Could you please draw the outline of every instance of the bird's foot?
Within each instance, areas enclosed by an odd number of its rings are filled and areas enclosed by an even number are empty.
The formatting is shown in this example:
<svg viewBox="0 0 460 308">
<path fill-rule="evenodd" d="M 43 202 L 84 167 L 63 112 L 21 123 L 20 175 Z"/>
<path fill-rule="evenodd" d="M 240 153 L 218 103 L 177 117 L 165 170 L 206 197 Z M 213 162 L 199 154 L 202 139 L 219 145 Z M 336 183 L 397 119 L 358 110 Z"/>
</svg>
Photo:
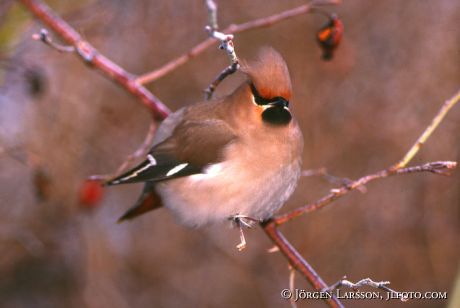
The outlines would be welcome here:
<svg viewBox="0 0 460 308">
<path fill-rule="evenodd" d="M 228 218 L 239 228 L 240 236 L 240 243 L 235 247 L 240 251 L 241 251 L 246 248 L 246 242 L 244 234 L 244 227 L 248 228 L 252 228 L 255 224 L 256 223 L 261 221 L 245 215 L 237 214 L 232 216 Z"/>
<path fill-rule="evenodd" d="M 255 224 L 260 222 L 260 220 L 256 219 L 246 215 L 238 214 L 236 214 L 229 217 L 229 218 L 236 226 L 240 227 L 240 226 L 248 228 L 252 228 Z"/>
</svg>

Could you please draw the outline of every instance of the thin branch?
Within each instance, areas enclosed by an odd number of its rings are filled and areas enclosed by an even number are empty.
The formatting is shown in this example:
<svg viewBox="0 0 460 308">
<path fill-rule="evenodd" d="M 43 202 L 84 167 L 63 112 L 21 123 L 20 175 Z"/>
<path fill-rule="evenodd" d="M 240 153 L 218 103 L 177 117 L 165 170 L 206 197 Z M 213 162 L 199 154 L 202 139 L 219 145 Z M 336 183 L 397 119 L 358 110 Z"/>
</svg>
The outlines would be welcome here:
<svg viewBox="0 0 460 308">
<path fill-rule="evenodd" d="M 239 66 L 238 62 L 234 63 L 233 63 L 224 69 L 213 81 L 208 87 L 205 91 L 205 99 L 207 100 L 211 99 L 212 96 L 214 92 L 217 87 L 225 78 L 234 73 L 238 70 Z"/>
<path fill-rule="evenodd" d="M 421 135 L 400 162 L 393 166 L 394 169 L 398 169 L 406 166 L 412 159 L 438 126 L 442 121 L 446 115 L 453 106 L 460 101 L 460 89 L 455 95 L 444 103 L 436 116 L 435 116 L 430 124 Z"/>
<path fill-rule="evenodd" d="M 208 10 L 208 17 L 209 21 L 208 26 L 214 31 L 216 31 L 218 28 L 217 17 L 217 7 L 216 3 L 212 0 L 205 0 L 206 6 Z"/>
<path fill-rule="evenodd" d="M 358 188 L 365 185 L 373 180 L 380 179 L 395 175 L 407 174 L 417 172 L 430 172 L 440 174 L 445 174 L 450 171 L 455 169 L 457 167 L 457 163 L 452 161 L 440 161 L 428 163 L 423 165 L 404 168 L 402 169 L 394 170 L 390 168 L 382 170 L 373 174 L 364 176 L 359 179 L 341 187 L 334 189 L 327 195 L 313 203 L 300 207 L 286 214 L 276 216 L 273 220 L 276 225 L 280 225 L 304 214 L 310 212 L 317 210 L 331 203 L 337 199 Z"/>
<path fill-rule="evenodd" d="M 430 172 L 443 174 L 447 171 L 456 168 L 457 162 L 445 161 L 447 162 L 433 162 L 422 165 L 395 170 L 386 169 L 371 175 L 365 176 L 360 179 L 338 189 L 332 190 L 331 193 L 314 203 L 299 208 L 284 215 L 278 216 L 260 224 L 262 228 L 267 235 L 279 249 L 281 253 L 285 256 L 291 266 L 301 273 L 314 288 L 315 290 L 320 291 L 329 289 L 321 278 L 301 255 L 295 249 L 278 229 L 278 226 L 291 220 L 301 215 L 318 209 L 330 203 L 349 192 L 362 186 L 373 180 L 387 177 L 391 175 L 406 174 L 417 172 Z M 329 299 L 323 299 L 332 307 L 343 307 L 340 301 L 337 298 L 333 297 Z M 379 287 L 391 292 L 395 292 L 381 283 Z M 370 283 L 373 281 L 365 279 L 357 283 Z M 347 286 L 343 280 L 341 285 L 333 284 L 336 288 L 342 285 Z"/>
<path fill-rule="evenodd" d="M 304 177 L 319 176 L 323 178 L 328 182 L 335 185 L 347 185 L 353 182 L 351 179 L 338 177 L 328 173 L 327 169 L 323 167 L 324 168 L 303 170 L 301 174 L 302 177 Z M 366 187 L 365 186 L 361 186 L 357 188 L 361 193 L 366 193 L 367 191 Z"/>
<path fill-rule="evenodd" d="M 145 157 L 145 156 L 152 145 L 153 140 L 156 132 L 157 126 L 157 122 L 152 121 L 150 125 L 147 133 L 142 143 L 137 150 L 128 156 L 117 169 L 116 171 L 110 174 L 98 175 L 92 175 L 87 179 L 91 180 L 104 182 L 124 172 L 131 165 L 133 161 L 140 157 Z"/>
<path fill-rule="evenodd" d="M 45 29 L 41 29 L 39 34 L 33 34 L 32 37 L 35 40 L 39 40 L 60 52 L 64 52 L 71 53 L 75 51 L 75 48 L 72 46 L 66 46 L 55 43 L 49 35 L 48 31 Z"/>
<path fill-rule="evenodd" d="M 364 185 L 373 180 L 384 178 L 393 175 L 407 174 L 417 172 L 430 172 L 438 174 L 443 174 L 456 168 L 457 162 L 445 161 L 443 162 L 433 162 L 418 166 L 404 168 L 396 170 L 388 169 L 383 170 L 374 174 L 365 176 L 360 179 L 340 188 L 331 190 L 331 193 L 324 197 L 314 203 L 301 207 L 283 215 L 277 216 L 260 224 L 262 228 L 267 235 L 279 249 L 291 265 L 304 276 L 317 291 L 321 291 L 328 288 L 322 279 L 299 253 L 295 249 L 282 234 L 278 229 L 278 226 L 291 220 L 301 215 L 318 209 L 326 205 L 331 203 L 340 197 L 357 188 Z M 343 307 L 337 298 L 333 297 L 330 299 L 323 299 L 332 307 Z M 394 291 L 382 285 L 381 287 L 388 291 Z"/>
<path fill-rule="evenodd" d="M 301 15 L 305 14 L 310 12 L 312 8 L 320 6 L 333 5 L 341 4 L 341 0 L 316 0 L 298 7 L 265 17 L 239 24 L 231 24 L 221 32 L 235 34 L 264 27 L 268 27 L 285 20 Z M 156 80 L 168 74 L 189 61 L 191 59 L 202 53 L 216 42 L 216 38 L 208 38 L 192 48 L 187 52 L 175 59 L 170 61 L 159 68 L 153 71 L 144 74 L 138 77 L 136 81 L 140 84 L 146 84 Z"/>
<path fill-rule="evenodd" d="M 154 115 L 156 120 L 163 120 L 169 113 L 169 109 L 156 97 L 144 87 L 137 83 L 135 77 L 113 62 L 101 54 L 90 44 L 82 39 L 79 33 L 73 29 L 70 25 L 58 16 L 45 4 L 38 0 L 18 0 L 42 22 L 55 32 L 61 36 L 64 41 L 74 47 L 80 57 L 88 64 L 102 72 L 104 76 L 116 82 L 130 93 L 138 98 L 151 110 Z"/>
<path fill-rule="evenodd" d="M 220 83 L 222 81 L 228 76 L 236 72 L 239 68 L 239 60 L 236 54 L 233 41 L 233 34 L 226 34 L 218 31 L 217 14 L 217 7 L 216 3 L 212 0 L 205 0 L 208 11 L 208 15 L 209 23 L 207 27 L 206 25 L 206 30 L 210 36 L 221 41 L 219 48 L 225 50 L 228 56 L 230 61 L 230 65 L 223 70 L 214 80 L 208 87 L 205 91 L 205 99 L 208 100 L 211 98 L 215 90 Z"/>
<path fill-rule="evenodd" d="M 286 214 L 280 215 L 274 218 L 277 225 L 280 225 L 303 214 L 319 209 L 332 202 L 351 191 L 360 187 L 375 179 L 385 178 L 392 175 L 397 175 L 416 172 L 429 172 L 446 175 L 457 166 L 456 162 L 445 161 L 428 163 L 422 166 L 418 166 L 406 168 L 402 168 L 411 160 L 418 151 L 421 146 L 428 138 L 434 130 L 442 121 L 448 112 L 460 99 L 460 89 L 454 96 L 445 102 L 430 124 L 402 160 L 397 164 L 373 174 L 365 176 L 353 182 L 336 189 L 331 190 L 331 193 L 313 203 L 298 208 Z"/>
<path fill-rule="evenodd" d="M 389 292 L 396 298 L 401 298 L 401 301 L 407 301 L 408 299 L 407 297 L 401 296 L 402 292 L 395 291 L 387 286 L 391 283 L 388 281 L 384 281 L 376 282 L 369 278 L 366 278 L 354 283 L 346 279 L 346 277 L 344 277 L 334 284 L 322 290 L 324 292 L 331 292 L 340 288 L 343 286 L 355 290 L 361 287 L 366 286 L 383 290 Z"/>
<path fill-rule="evenodd" d="M 289 264 L 288 263 L 289 275 L 289 289 L 291 292 L 291 294 L 295 294 L 295 276 L 296 270 Z M 291 296 L 289 299 L 292 308 L 297 308 L 296 300 L 295 297 Z"/>
<path fill-rule="evenodd" d="M 327 172 L 326 168 L 322 167 L 322 168 L 315 169 L 311 169 L 303 170 L 301 174 L 302 177 L 320 176 L 323 176 L 328 173 Z"/>
<path fill-rule="evenodd" d="M 284 215 L 281 215 L 260 224 L 263 230 L 279 249 L 283 255 L 287 258 L 289 263 L 307 279 L 318 292 L 328 288 L 324 282 L 314 270 L 298 252 L 291 245 L 278 229 L 278 226 L 291 220 L 301 215 L 318 209 L 326 205 L 331 203 L 340 197 L 357 188 L 364 185 L 373 180 L 384 178 L 393 175 L 407 174 L 417 172 L 430 172 L 440 174 L 444 174 L 448 171 L 455 169 L 457 165 L 457 162 L 447 161 L 442 162 L 433 162 L 422 165 L 395 170 L 385 169 L 374 174 L 365 176 L 360 179 L 340 188 L 331 190 L 331 193 L 312 204 L 307 205 L 294 210 Z M 335 298 L 330 299 L 325 299 L 331 307 L 341 307 L 341 303 Z"/>
<path fill-rule="evenodd" d="M 452 171 L 457 167 L 457 162 L 453 161 L 440 161 L 434 162 L 427 163 L 423 165 L 408 167 L 391 171 L 398 175 L 401 174 L 405 174 L 419 172 L 429 172 L 437 174 L 446 176 L 450 176 Z"/>
<path fill-rule="evenodd" d="M 310 283 L 316 291 L 320 291 L 328 287 L 322 279 L 311 266 L 299 253 L 288 241 L 284 236 L 278 229 L 276 225 L 273 220 L 269 220 L 261 223 L 262 228 L 267 235 L 278 247 L 280 251 L 287 259 L 290 265 L 303 275 Z M 330 307 L 344 307 L 340 301 L 334 296 L 331 298 L 324 299 Z"/>
</svg>

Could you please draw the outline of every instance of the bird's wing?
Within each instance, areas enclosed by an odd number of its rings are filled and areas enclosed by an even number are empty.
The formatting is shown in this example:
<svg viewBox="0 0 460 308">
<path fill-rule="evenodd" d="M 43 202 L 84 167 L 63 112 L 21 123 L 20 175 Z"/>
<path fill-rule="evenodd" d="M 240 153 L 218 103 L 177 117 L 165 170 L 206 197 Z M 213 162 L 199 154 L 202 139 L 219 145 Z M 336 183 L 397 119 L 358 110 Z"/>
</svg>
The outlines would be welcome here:
<svg viewBox="0 0 460 308">
<path fill-rule="evenodd" d="M 195 121 L 184 121 L 177 126 L 170 137 L 153 147 L 147 156 L 147 159 L 137 166 L 129 171 L 107 182 L 107 185 L 150 181 L 155 182 L 186 176 L 202 172 L 203 168 L 210 164 L 220 162 L 223 158 L 223 150 L 230 142 L 234 141 L 236 137 L 230 126 L 222 120 L 212 119 L 213 120 Z"/>
<path fill-rule="evenodd" d="M 143 189 L 142 193 L 139 197 L 135 204 L 124 213 L 118 220 L 119 223 L 123 221 L 132 219 L 145 213 L 158 208 L 162 207 L 162 199 L 153 188 L 155 184 L 152 182 L 146 182 Z"/>
</svg>

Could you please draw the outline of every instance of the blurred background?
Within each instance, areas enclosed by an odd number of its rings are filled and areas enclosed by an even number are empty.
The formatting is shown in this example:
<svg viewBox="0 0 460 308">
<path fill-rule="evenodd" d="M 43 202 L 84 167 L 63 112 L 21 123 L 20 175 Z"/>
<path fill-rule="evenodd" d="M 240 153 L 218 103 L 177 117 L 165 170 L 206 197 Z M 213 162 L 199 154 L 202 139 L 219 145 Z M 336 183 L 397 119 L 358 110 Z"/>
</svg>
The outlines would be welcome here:
<svg viewBox="0 0 460 308">
<path fill-rule="evenodd" d="M 141 144 L 149 127 L 150 117 L 145 107 L 121 88 L 84 64 L 73 54 L 62 54 L 30 38 L 42 27 L 15 0 L 0 1 L 0 307 L 289 307 L 289 302 L 280 298 L 280 291 L 288 286 L 289 273 L 286 260 L 278 253 L 267 253 L 272 244 L 259 228 L 246 232 L 248 247 L 242 252 L 237 252 L 238 232 L 226 225 L 194 230 L 176 224 L 169 212 L 161 209 L 130 222 L 117 225 L 116 220 L 138 197 L 142 184 L 104 188 L 99 203 L 81 199 L 81 188 L 89 175 L 111 173 Z M 270 27 L 238 34 L 234 41 L 240 58 L 251 60 L 262 46 L 271 45 L 284 56 L 290 69 L 294 87 L 293 109 L 305 137 L 304 169 L 325 167 L 333 175 L 354 179 L 387 167 L 400 159 L 435 115 L 442 103 L 456 92 L 460 85 L 460 33 L 458 29 L 459 1 L 400 0 L 376 1 L 355 0 L 327 9 L 338 13 L 345 26 L 344 38 L 332 61 L 324 62 L 314 36 L 326 21 L 324 16 L 312 14 L 301 15 Z M 420 173 L 385 179 L 369 184 L 367 193 L 354 192 L 325 208 L 284 225 L 281 230 L 329 285 L 345 275 L 353 281 L 368 277 L 377 281 L 389 280 L 393 288 L 400 291 L 447 291 L 451 299 L 459 267 L 460 247 L 460 174 L 456 170 L 451 177 Z M 205 38 L 206 10 L 203 1 L 156 0 L 152 1 L 87 0 L 83 1 L 45 1 L 102 53 L 132 73 L 139 74 L 150 71 L 184 53 Z M 149 89 L 173 110 L 200 100 L 207 85 L 229 62 L 217 44 L 172 73 L 148 85 Z M 439 160 L 460 160 L 460 106 L 456 106 L 411 163 L 416 164 Z M 279 1 L 240 0 L 218 2 L 220 28 L 270 15 L 306 3 L 300 0 Z M 281 212 L 306 204 L 326 194 L 334 186 L 319 177 L 301 178 L 297 190 Z M 446 307 L 449 301 L 413 300 L 406 301 L 343 301 L 353 307 Z M 245 77 L 238 74 L 225 80 L 215 95 L 222 96 L 233 90 Z M 327 307 L 322 301 L 303 301 L 298 307 Z M 311 290 L 310 286 L 298 275 L 295 287 Z"/>
</svg>

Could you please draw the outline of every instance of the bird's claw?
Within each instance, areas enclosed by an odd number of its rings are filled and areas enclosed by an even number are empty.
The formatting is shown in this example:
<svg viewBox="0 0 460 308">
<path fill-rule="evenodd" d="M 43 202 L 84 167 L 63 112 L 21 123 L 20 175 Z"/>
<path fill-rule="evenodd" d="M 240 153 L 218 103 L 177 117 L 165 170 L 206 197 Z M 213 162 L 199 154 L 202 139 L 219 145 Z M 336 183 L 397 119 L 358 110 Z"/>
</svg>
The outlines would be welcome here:
<svg viewBox="0 0 460 308">
<path fill-rule="evenodd" d="M 245 215 L 237 214 L 230 217 L 228 218 L 239 228 L 240 236 L 240 243 L 235 247 L 240 251 L 241 251 L 246 248 L 246 242 L 244 234 L 244 227 L 248 228 L 252 228 L 256 222 L 259 222 L 259 220 L 253 218 Z"/>
</svg>

